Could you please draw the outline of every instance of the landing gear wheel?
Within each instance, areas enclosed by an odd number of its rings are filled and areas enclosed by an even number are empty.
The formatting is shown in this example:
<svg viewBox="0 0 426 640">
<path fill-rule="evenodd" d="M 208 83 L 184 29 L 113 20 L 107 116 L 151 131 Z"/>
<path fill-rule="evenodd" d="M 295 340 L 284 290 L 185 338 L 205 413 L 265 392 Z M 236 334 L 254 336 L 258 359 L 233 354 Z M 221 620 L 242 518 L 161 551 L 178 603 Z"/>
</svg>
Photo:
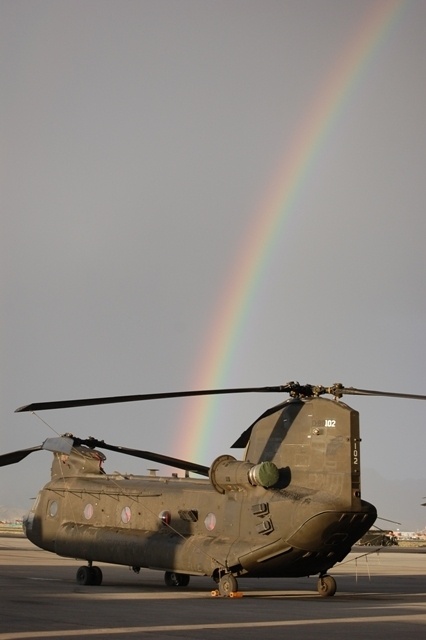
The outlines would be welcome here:
<svg viewBox="0 0 426 640">
<path fill-rule="evenodd" d="M 81 566 L 77 571 L 76 580 L 79 585 L 93 585 L 97 586 L 101 585 L 103 576 L 100 568 L 96 566 Z"/>
<path fill-rule="evenodd" d="M 238 584 L 236 578 L 230 573 L 222 575 L 220 579 L 218 585 L 219 590 L 219 594 L 224 597 L 228 597 L 232 593 L 236 592 L 238 589 Z"/>
<path fill-rule="evenodd" d="M 92 577 L 92 584 L 96 586 L 100 586 L 102 583 L 103 575 L 101 569 L 97 566 L 93 566 L 91 567 Z"/>
<path fill-rule="evenodd" d="M 317 588 L 320 596 L 325 597 L 329 597 L 333 596 L 336 592 L 337 587 L 335 579 L 331 576 L 327 574 L 319 577 L 317 584 Z"/>
<path fill-rule="evenodd" d="M 182 574 L 173 572 L 166 571 L 164 577 L 166 585 L 170 587 L 184 587 L 188 585 L 190 580 L 190 576 L 186 574 Z"/>
<path fill-rule="evenodd" d="M 81 566 L 77 571 L 76 576 L 76 580 L 79 585 L 92 585 L 93 583 L 93 577 L 92 568 L 88 566 Z"/>
</svg>

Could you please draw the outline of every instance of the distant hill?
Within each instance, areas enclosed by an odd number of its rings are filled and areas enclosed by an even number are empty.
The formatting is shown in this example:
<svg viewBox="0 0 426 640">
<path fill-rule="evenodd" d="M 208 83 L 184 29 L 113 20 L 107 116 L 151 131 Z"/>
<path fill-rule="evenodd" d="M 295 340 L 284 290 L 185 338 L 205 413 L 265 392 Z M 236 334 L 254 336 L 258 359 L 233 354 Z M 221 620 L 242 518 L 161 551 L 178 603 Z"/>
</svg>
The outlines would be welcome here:
<svg viewBox="0 0 426 640">
<path fill-rule="evenodd" d="M 22 508 L 0 505 L 0 521 L 5 522 L 13 522 L 16 520 L 22 520 L 23 515 L 26 513 L 26 509 Z"/>
</svg>

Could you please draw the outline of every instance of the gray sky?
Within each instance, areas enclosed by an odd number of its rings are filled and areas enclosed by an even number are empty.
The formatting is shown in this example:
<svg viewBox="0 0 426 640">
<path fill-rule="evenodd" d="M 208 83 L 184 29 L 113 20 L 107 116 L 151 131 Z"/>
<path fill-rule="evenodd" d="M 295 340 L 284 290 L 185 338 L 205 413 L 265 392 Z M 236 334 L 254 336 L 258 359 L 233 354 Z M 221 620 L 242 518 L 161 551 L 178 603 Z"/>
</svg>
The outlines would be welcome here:
<svg viewBox="0 0 426 640">
<path fill-rule="evenodd" d="M 35 401 L 200 388 L 208 381 L 195 374 L 205 367 L 213 320 L 219 317 L 224 294 L 237 269 L 252 226 L 265 209 L 271 181 L 286 178 L 278 172 L 317 101 L 354 36 L 371 25 L 374 12 L 390 15 L 394 2 L 363 0 L 153 1 L 5 0 L 0 4 L 2 184 L 1 283 L 1 451 L 37 445 L 53 432 L 35 416 L 13 413 L 17 406 Z M 263 258 L 263 269 L 232 345 L 220 386 L 262 386 L 292 381 L 328 385 L 340 381 L 347 386 L 426 394 L 425 206 L 426 126 L 426 4 L 421 0 L 399 2 L 393 20 L 363 64 L 332 119 L 294 201 Z M 383 517 L 401 521 L 405 529 L 426 527 L 426 510 L 419 506 L 425 493 L 426 402 L 357 397 L 349 403 L 361 413 L 364 498 L 374 502 Z M 195 450 L 194 441 L 188 443 L 190 400 L 160 402 L 40 413 L 54 431 L 104 438 L 107 442 L 179 455 Z M 215 401 L 215 424 L 206 424 L 198 463 L 210 464 L 263 410 L 281 400 L 280 396 L 228 397 Z M 38 487 L 49 478 L 50 454 L 43 452 L 1 472 L 0 504 L 27 508 Z M 108 455 L 107 469 L 143 473 L 150 464 Z"/>
</svg>

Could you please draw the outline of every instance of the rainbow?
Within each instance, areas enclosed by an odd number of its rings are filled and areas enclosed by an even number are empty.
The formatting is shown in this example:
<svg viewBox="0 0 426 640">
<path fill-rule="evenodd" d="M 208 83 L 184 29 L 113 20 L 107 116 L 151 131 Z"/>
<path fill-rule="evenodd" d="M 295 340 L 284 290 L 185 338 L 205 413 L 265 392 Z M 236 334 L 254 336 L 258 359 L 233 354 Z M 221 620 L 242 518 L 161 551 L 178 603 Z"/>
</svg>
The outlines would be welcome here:
<svg viewBox="0 0 426 640">
<path fill-rule="evenodd" d="M 188 388 L 219 388 L 225 384 L 226 375 L 236 350 L 242 322 L 248 316 L 276 243 L 282 240 L 283 226 L 315 165 L 331 131 L 360 82 L 367 66 L 396 23 L 406 4 L 406 0 L 377 0 L 372 3 L 343 51 L 338 53 L 336 65 L 331 69 L 307 112 L 297 127 L 294 139 L 286 151 L 262 202 L 260 207 L 256 210 L 232 271 L 217 305 L 217 310 L 203 342 L 206 346 L 196 363 Z M 213 434 L 210 428 L 218 398 L 207 396 L 188 400 L 177 430 L 180 439 L 176 443 L 177 456 L 199 462 L 211 462 L 204 459 Z"/>
</svg>

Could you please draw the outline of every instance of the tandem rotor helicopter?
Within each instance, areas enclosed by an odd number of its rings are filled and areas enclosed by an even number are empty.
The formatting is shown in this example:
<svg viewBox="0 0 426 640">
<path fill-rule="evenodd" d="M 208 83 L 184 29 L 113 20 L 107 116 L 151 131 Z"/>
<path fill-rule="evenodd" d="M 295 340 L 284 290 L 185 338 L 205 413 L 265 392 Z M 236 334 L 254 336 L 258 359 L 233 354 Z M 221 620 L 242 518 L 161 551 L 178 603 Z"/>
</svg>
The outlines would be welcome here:
<svg viewBox="0 0 426 640">
<path fill-rule="evenodd" d="M 353 546 L 372 526 L 377 516 L 376 508 L 361 498 L 359 413 L 341 401 L 343 395 L 382 396 L 425 400 L 426 396 L 358 389 L 337 384 L 330 387 L 306 385 L 292 382 L 279 386 L 205 390 L 96 398 L 31 404 L 18 408 L 17 413 L 125 402 L 205 395 L 260 392 L 289 393 L 289 398 L 266 411 L 239 436 L 232 448 L 246 448 L 242 461 L 230 455 L 220 455 L 209 467 L 152 452 L 112 445 L 94 438 L 81 439 L 70 434 L 45 440 L 41 445 L 0 455 L 0 466 L 17 463 L 32 453 L 43 449 L 53 452 L 51 479 L 39 492 L 32 509 L 24 519 L 24 530 L 29 540 L 39 547 L 64 557 L 77 558 L 88 563 L 77 569 L 76 581 L 83 585 L 101 585 L 103 573 L 94 561 L 130 566 L 137 574 L 141 568 L 163 570 L 167 586 L 183 587 L 188 585 L 191 575 L 210 576 L 216 583 L 215 595 L 235 597 L 240 577 L 297 577 L 318 575 L 317 587 L 320 596 L 333 596 L 337 584 L 328 571 L 348 554 Z M 186 477 L 108 474 L 102 469 L 106 457 L 99 449 L 122 453 L 184 470 Z M 189 471 L 203 477 L 197 480 L 189 476 Z"/>
</svg>

